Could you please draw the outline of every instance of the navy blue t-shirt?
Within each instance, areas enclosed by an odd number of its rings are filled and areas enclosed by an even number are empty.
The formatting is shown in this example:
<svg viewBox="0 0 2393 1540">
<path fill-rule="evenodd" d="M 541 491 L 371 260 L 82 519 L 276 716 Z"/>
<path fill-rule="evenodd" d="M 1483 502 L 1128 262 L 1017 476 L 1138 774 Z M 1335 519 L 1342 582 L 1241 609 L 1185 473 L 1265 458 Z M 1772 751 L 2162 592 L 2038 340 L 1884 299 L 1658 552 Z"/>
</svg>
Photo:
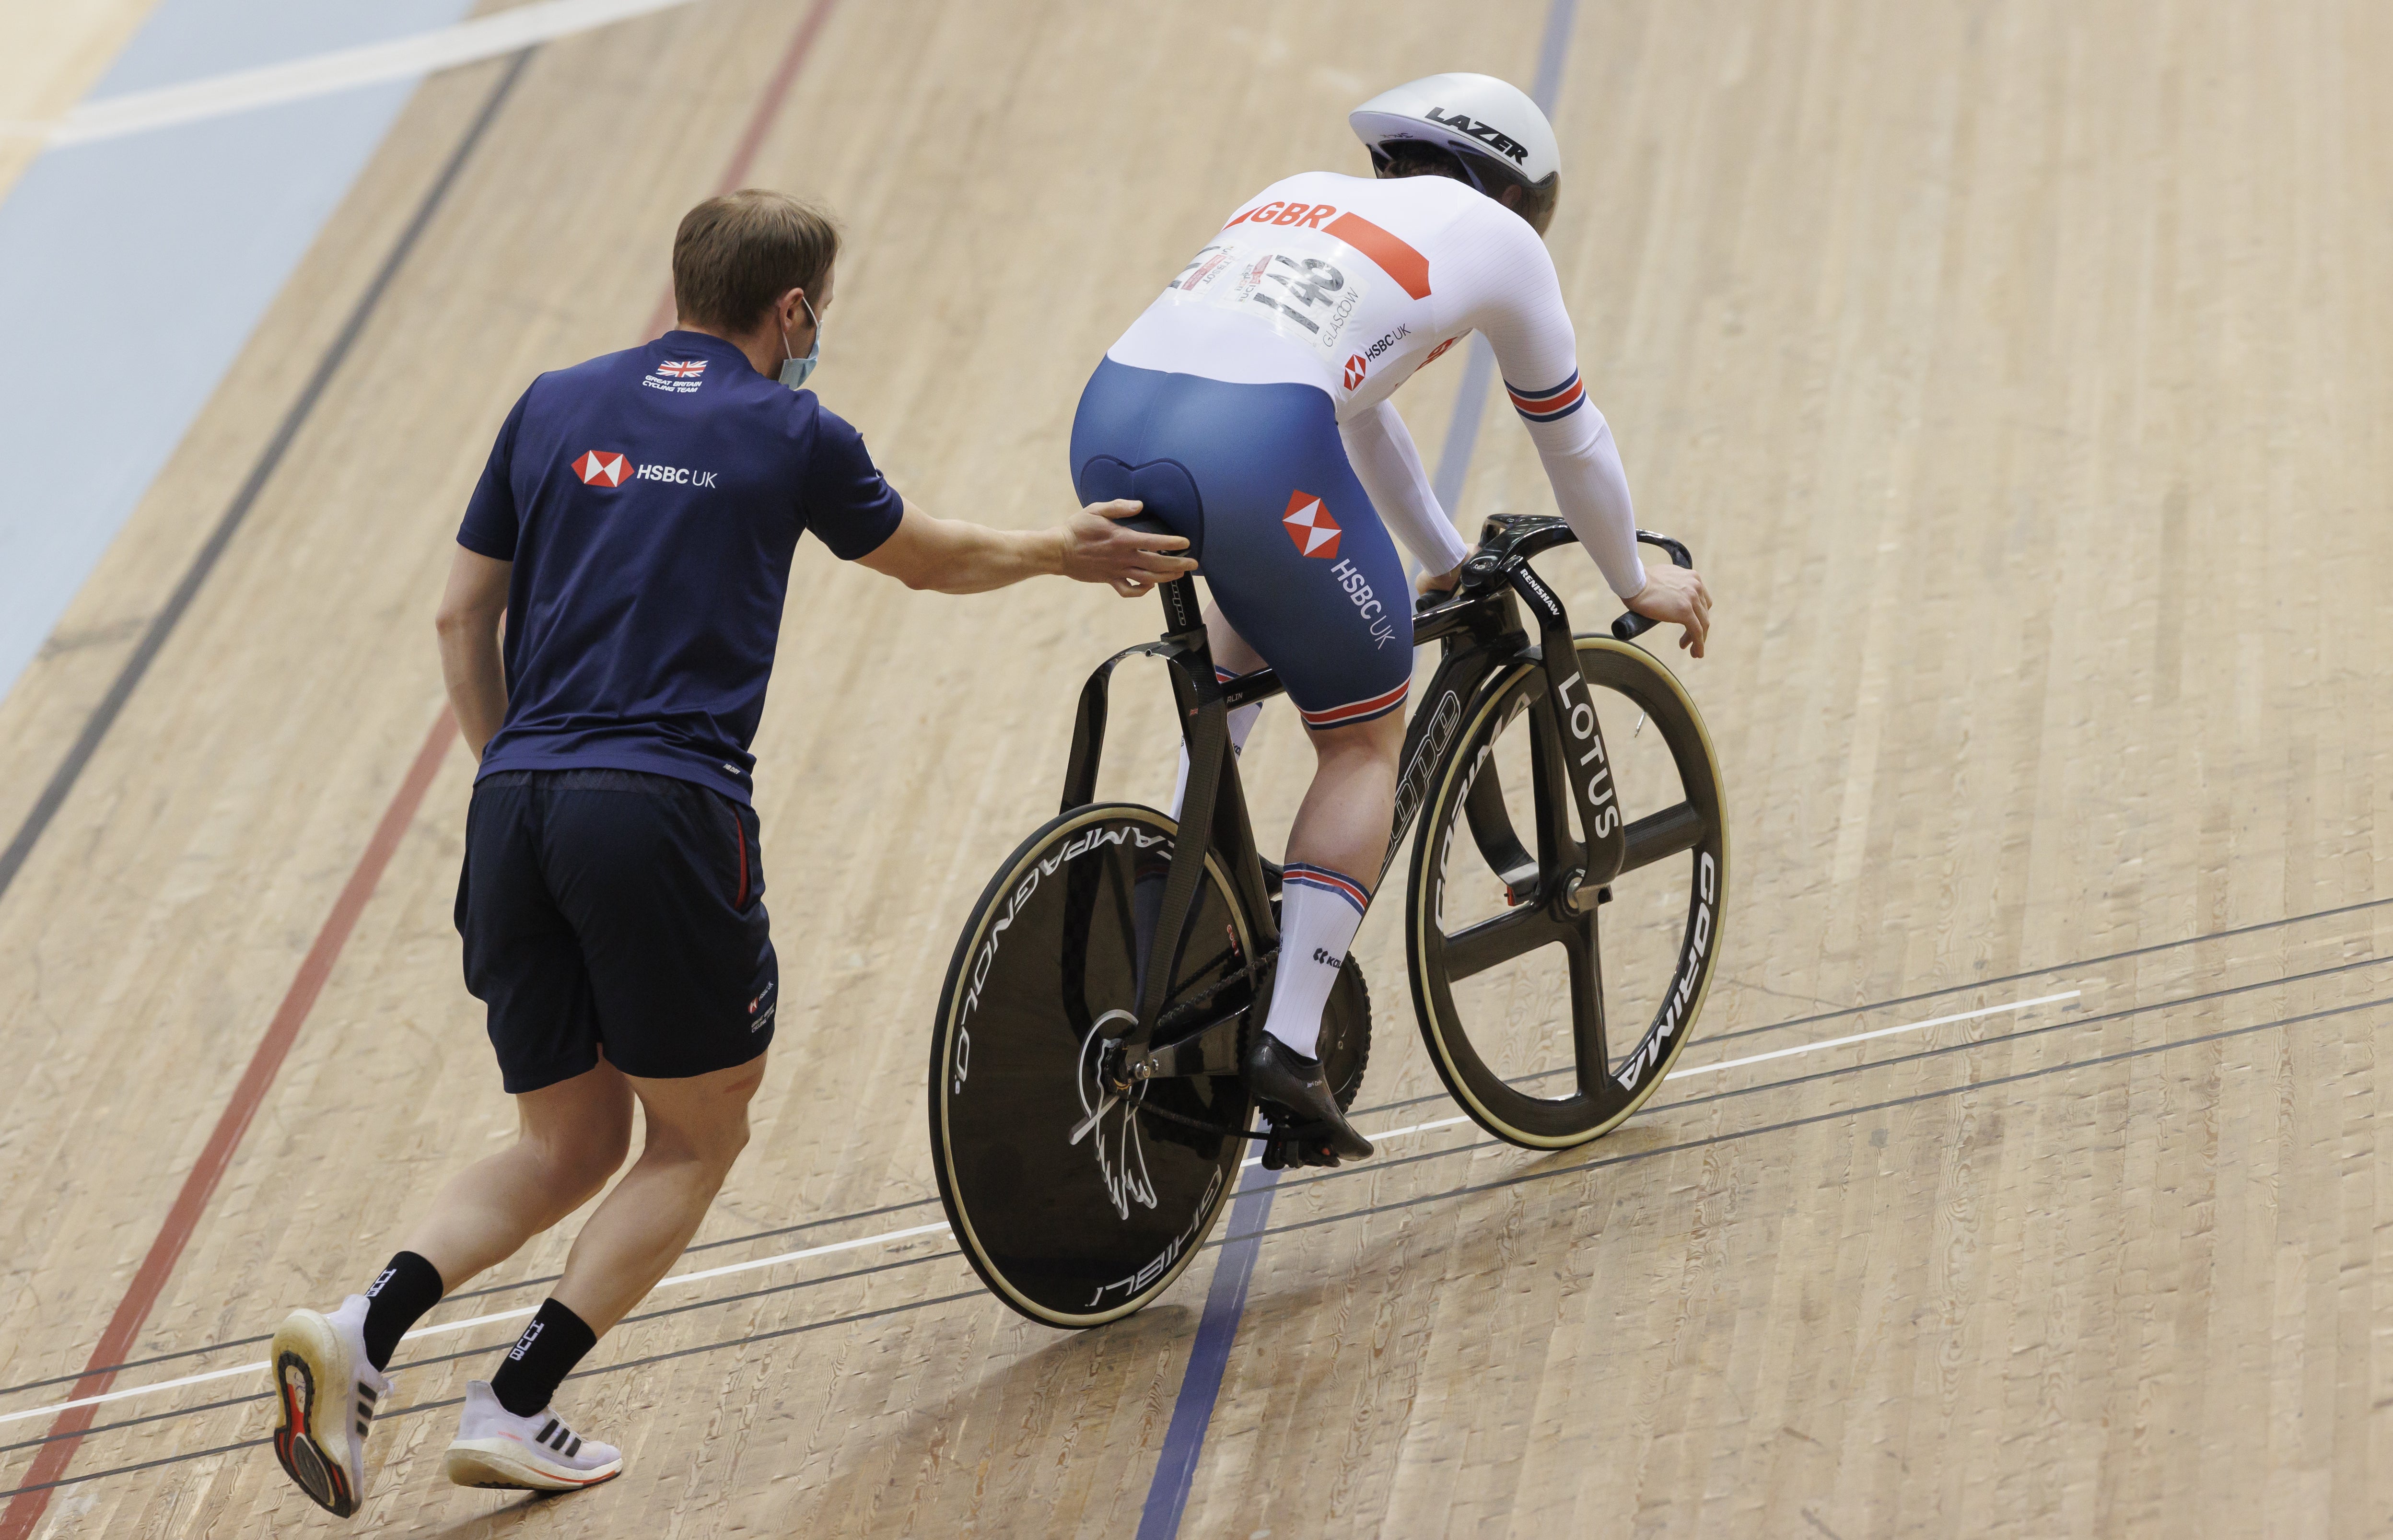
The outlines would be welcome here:
<svg viewBox="0 0 2393 1540">
<path fill-rule="evenodd" d="M 645 771 L 711 786 L 743 803 L 795 545 L 808 529 L 843 560 L 870 554 L 896 529 L 903 502 L 874 466 L 857 432 L 816 399 L 758 373 L 728 341 L 678 330 L 648 345 L 536 378 L 507 417 L 457 535 L 465 549 L 513 564 L 503 648 L 509 697 L 503 724 L 486 750 L 479 771 L 590 767 Z"/>
</svg>

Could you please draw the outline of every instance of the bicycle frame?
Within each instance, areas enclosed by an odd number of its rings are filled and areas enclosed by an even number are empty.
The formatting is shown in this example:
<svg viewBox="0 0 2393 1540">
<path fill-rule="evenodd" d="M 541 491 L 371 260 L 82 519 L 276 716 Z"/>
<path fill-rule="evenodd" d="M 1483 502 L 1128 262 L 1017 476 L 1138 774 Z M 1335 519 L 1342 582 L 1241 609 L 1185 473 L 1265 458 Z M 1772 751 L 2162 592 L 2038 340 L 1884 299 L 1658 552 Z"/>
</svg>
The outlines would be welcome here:
<svg viewBox="0 0 2393 1540">
<path fill-rule="evenodd" d="M 1527 564 L 1539 552 L 1576 540 L 1567 525 L 1550 516 L 1507 516 L 1489 519 L 1455 596 L 1415 616 L 1415 646 L 1443 644 L 1444 655 L 1408 725 L 1402 752 L 1391 838 L 1373 884 L 1375 894 L 1394 863 L 1437 765 L 1478 694 L 1507 660 L 1541 661 L 1569 743 L 1554 733 L 1535 772 L 1541 786 L 1567 785 L 1568 797 L 1539 796 L 1539 804 L 1559 825 L 1539 832 L 1552 872 L 1514 844 L 1507 862 L 1487 852 L 1519 902 L 1546 897 L 1557 879 L 1570 884 L 1560 899 L 1584 913 L 1622 868 L 1667 855 L 1680 830 L 1623 826 L 1600 726 L 1576 665 L 1576 644 L 1565 607 Z M 1134 1026 L 1123 1038 L 1129 1073 L 1137 1077 L 1229 1071 L 1235 1065 L 1235 1047 L 1219 1021 L 1147 1054 L 1166 988 L 1185 950 L 1187 920 L 1207 851 L 1223 855 L 1263 954 L 1277 946 L 1277 933 L 1227 729 L 1228 711 L 1286 692 L 1275 671 L 1260 671 L 1223 684 L 1216 678 L 1194 579 L 1181 578 L 1161 586 L 1167 629 L 1160 640 L 1123 649 L 1095 669 L 1080 694 L 1062 799 L 1064 812 L 1092 803 L 1107 723 L 1111 673 L 1131 656 L 1157 656 L 1168 668 L 1190 765 L 1180 823 L 1208 830 L 1206 840 L 1177 842 L 1154 933 L 1163 967 L 1147 967 Z M 1678 542 L 1640 531 L 1640 539 L 1667 547 L 1682 566 L 1689 559 Z M 1539 645 L 1530 647 L 1520 613 L 1523 604 L 1538 626 Z M 1613 629 L 1625 638 L 1645 628 L 1642 619 L 1626 615 Z M 1572 840 L 1564 804 L 1576 803 L 1584 841 Z M 1562 851 L 1579 858 L 1553 863 Z"/>
</svg>

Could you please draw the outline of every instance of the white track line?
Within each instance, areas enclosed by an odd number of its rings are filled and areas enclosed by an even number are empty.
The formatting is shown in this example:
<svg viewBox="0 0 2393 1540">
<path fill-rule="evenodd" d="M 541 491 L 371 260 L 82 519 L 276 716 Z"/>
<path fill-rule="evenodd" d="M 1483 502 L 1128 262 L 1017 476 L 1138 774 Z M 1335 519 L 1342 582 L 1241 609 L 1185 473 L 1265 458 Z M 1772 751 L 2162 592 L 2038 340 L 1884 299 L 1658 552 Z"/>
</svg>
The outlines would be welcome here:
<svg viewBox="0 0 2393 1540">
<path fill-rule="evenodd" d="M 2073 990 L 1676 1071 L 1667 1078 L 1675 1079 L 1893 1036 L 2078 998 L 2083 991 Z M 662 1288 L 767 1268 L 807 1259 L 897 1242 L 950 1230 L 944 1220 L 665 1277 L 655 1286 Z M 256 1362 L 1 1415 L 2 1424 L 263 1371 L 269 1366 L 268 1360 Z M 426 1338 L 533 1315 L 534 1308 L 523 1308 L 447 1322 L 409 1331 L 403 1339 Z M 1470 1120 L 1458 1116 L 1384 1130 L 1371 1137 L 1385 1140 L 1449 1128 Z M 1259 1155 L 1243 1162 L 1248 1168 L 1260 1164 Z"/>
<path fill-rule="evenodd" d="M 1707 1064 L 1676 1069 L 1665 1078 L 1674 1079 L 1922 1030 L 1939 1025 L 2007 1012 L 2081 997 L 2082 990 L 2073 990 L 1971 1011 Z M 1454 1116 L 1387 1130 L 1369 1136 L 1376 1140 L 1393 1138 L 1450 1127 L 1469 1121 L 1465 1116 Z M 1245 1161 L 1246 1168 L 1260 1165 L 1260 1155 Z"/>
<path fill-rule="evenodd" d="M 535 3 L 430 32 L 156 89 L 85 101 L 56 122 L 4 125 L 10 134 L 41 137 L 51 147 L 86 143 L 416 76 L 516 51 L 521 47 L 687 4 L 695 0 L 539 0 Z"/>
<path fill-rule="evenodd" d="M 1967 1021 L 2078 998 L 2083 991 L 2073 989 L 2052 995 L 1937 1017 L 1918 1022 L 1730 1060 L 1674 1070 L 1667 1078 L 1678 1079 L 1809 1052 L 1818 1051 L 1958 1022 Z"/>
<path fill-rule="evenodd" d="M 803 1249 L 663 1278 L 656 1287 L 673 1286 L 825 1255 L 897 1242 L 950 1229 L 946 1220 Z M 225 1368 L 1 1415 L 2 1424 L 267 1370 L 270 1361 L 257 1361 Z M 533 1307 L 486 1314 L 417 1328 L 405 1334 L 406 1340 L 462 1331 L 484 1325 L 530 1317 L 536 1312 Z"/>
</svg>

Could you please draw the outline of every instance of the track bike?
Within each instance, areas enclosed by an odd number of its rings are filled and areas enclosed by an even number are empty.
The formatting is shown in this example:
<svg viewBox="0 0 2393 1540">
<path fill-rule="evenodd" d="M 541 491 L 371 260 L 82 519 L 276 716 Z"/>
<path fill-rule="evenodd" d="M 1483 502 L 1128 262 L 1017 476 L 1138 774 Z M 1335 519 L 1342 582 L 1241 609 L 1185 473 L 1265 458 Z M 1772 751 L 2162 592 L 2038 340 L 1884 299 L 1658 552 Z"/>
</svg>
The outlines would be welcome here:
<svg viewBox="0 0 2393 1540">
<path fill-rule="evenodd" d="M 929 1067 L 929 1121 L 938 1187 L 959 1245 L 985 1283 L 1013 1308 L 1047 1325 L 1083 1328 L 1122 1317 L 1157 1297 L 1190 1265 L 1233 1194 L 1250 1142 L 1271 1167 L 1305 1161 L 1294 1132 L 1256 1129 L 1241 1065 L 1267 1008 L 1278 941 L 1275 870 L 1257 852 L 1226 725 L 1231 710 L 1283 692 L 1271 671 L 1217 681 L 1193 580 L 1161 584 L 1166 633 L 1105 660 L 1081 689 L 1059 813 L 1020 843 L 987 883 L 962 928 L 942 990 Z M 1717 758 L 1695 705 L 1667 668 L 1631 641 L 1653 622 L 1623 614 L 1607 635 L 1574 635 L 1563 605 L 1529 559 L 1576 538 L 1558 517 L 1493 517 L 1451 596 L 1421 605 L 1415 646 L 1441 650 L 1406 732 L 1383 880 L 1409 834 L 1415 846 L 1404 917 L 1415 1010 L 1437 1075 L 1470 1116 L 1498 1140 L 1541 1151 L 1584 1144 L 1619 1126 L 1652 1093 L 1687 1042 L 1717 956 L 1728 850 Z M 1165 662 L 1190 763 L 1181 820 L 1138 803 L 1095 801 L 1114 670 L 1140 655 Z M 1370 1001 L 1351 955 L 1329 996 L 1318 1051 L 1342 1107 L 1351 1107 L 1369 1061 Z M 1624 1043 L 1612 1016 L 1633 1004 L 1646 1024 Z M 1692 566 L 1680 542 L 1640 530 L 1637 538 Z"/>
</svg>

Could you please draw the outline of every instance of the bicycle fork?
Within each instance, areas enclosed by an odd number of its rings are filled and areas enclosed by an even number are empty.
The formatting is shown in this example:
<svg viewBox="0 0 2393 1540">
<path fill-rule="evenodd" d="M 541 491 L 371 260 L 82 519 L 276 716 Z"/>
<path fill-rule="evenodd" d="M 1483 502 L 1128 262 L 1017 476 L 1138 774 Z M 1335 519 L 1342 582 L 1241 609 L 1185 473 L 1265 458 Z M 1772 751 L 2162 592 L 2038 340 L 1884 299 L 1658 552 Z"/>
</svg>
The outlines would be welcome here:
<svg viewBox="0 0 2393 1540">
<path fill-rule="evenodd" d="M 1608 757 L 1591 696 L 1578 664 L 1576 643 L 1562 603 L 1525 563 L 1509 574 L 1510 584 L 1536 618 L 1555 731 L 1542 736 L 1538 777 L 1557 778 L 1568 786 L 1583 836 L 1583 869 L 1563 900 L 1571 912 L 1584 915 L 1595 907 L 1602 891 L 1620 874 L 1627 855 L 1624 824 Z"/>
</svg>

